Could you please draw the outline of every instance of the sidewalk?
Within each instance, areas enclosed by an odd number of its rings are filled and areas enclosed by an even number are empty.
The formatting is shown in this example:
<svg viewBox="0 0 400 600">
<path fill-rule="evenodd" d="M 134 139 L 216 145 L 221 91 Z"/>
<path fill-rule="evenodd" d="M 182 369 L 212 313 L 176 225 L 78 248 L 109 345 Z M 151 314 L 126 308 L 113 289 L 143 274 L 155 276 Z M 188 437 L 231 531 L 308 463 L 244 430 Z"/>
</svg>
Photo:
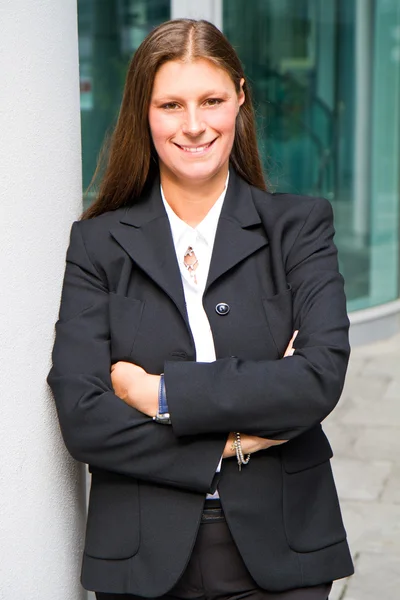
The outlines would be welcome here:
<svg viewBox="0 0 400 600">
<path fill-rule="evenodd" d="M 329 600 L 398 600 L 400 596 L 400 334 L 387 341 L 354 348 L 352 354 L 344 392 L 337 408 L 324 422 L 324 428 L 330 440 L 335 454 L 332 463 L 356 571 L 354 577 L 335 583 Z"/>
</svg>

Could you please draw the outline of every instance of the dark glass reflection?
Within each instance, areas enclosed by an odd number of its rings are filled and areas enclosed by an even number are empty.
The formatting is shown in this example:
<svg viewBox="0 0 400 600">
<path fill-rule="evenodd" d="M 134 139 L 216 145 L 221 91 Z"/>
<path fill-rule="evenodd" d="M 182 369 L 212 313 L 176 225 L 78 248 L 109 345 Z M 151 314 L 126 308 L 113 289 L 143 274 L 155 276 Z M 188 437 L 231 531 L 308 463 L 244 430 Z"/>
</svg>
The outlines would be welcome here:
<svg viewBox="0 0 400 600">
<path fill-rule="evenodd" d="M 153 27 L 170 18 L 170 0 L 78 0 L 79 49 L 80 61 L 82 140 L 83 186 L 85 190 L 90 182 L 96 166 L 98 153 L 107 130 L 115 123 L 120 103 L 127 66 L 136 49 Z"/>
</svg>

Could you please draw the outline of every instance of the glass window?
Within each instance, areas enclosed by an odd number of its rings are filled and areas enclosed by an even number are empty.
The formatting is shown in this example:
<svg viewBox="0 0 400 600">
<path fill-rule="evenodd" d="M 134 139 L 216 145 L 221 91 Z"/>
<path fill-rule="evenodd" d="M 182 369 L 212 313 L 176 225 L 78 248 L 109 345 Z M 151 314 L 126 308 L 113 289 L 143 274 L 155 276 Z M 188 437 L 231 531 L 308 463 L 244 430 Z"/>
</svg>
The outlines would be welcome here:
<svg viewBox="0 0 400 600">
<path fill-rule="evenodd" d="M 170 18 L 170 0 L 78 0 L 79 53 L 80 65 L 81 113 L 83 178 L 83 189 L 87 188 L 95 171 L 98 154 L 107 130 L 114 125 L 120 105 L 127 66 L 136 49 L 153 27 Z"/>
<path fill-rule="evenodd" d="M 373 49 L 373 58 L 374 72 L 372 80 L 371 141 L 371 193 L 370 222 L 371 268 L 370 291 L 372 303 L 377 304 L 394 299 L 398 294 L 399 281 L 396 277 L 399 272 L 399 216 L 400 122 L 400 3 L 396 0 L 381 0 L 376 2 L 373 29 L 374 42 Z"/>
<path fill-rule="evenodd" d="M 334 209 L 341 269 L 345 277 L 349 311 L 397 299 L 399 292 L 399 196 L 400 38 L 400 3 L 395 0 L 255 0 L 250 4 L 245 0 L 224 1 L 223 20 L 224 32 L 236 48 L 246 70 L 256 105 L 260 147 L 265 170 L 273 190 L 325 196 L 331 201 Z"/>
</svg>

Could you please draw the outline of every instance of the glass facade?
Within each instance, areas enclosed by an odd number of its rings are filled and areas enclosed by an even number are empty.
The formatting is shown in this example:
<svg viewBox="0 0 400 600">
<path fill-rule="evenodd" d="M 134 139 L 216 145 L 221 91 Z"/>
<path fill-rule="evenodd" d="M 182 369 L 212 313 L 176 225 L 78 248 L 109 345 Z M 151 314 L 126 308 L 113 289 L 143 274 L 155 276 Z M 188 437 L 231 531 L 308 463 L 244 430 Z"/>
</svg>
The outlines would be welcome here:
<svg viewBox="0 0 400 600">
<path fill-rule="evenodd" d="M 256 107 L 260 149 L 266 174 L 272 190 L 326 196 L 334 208 L 341 269 L 345 277 L 349 312 L 385 303 L 399 298 L 400 181 L 400 0 L 251 0 L 224 0 L 223 5 L 223 30 L 236 49 L 244 65 Z M 83 164 L 83 184 L 86 189 L 94 170 L 97 156 L 104 134 L 113 123 L 117 114 L 127 62 L 149 29 L 172 16 L 170 0 L 78 0 L 79 14 Z"/>
<path fill-rule="evenodd" d="M 170 0 L 78 0 L 78 20 L 80 72 L 81 109 L 83 180 L 83 189 L 87 188 L 95 171 L 98 154 L 106 133 L 112 128 L 118 115 L 118 111 L 121 100 L 127 66 L 134 52 L 153 27 L 170 18 Z"/>
</svg>

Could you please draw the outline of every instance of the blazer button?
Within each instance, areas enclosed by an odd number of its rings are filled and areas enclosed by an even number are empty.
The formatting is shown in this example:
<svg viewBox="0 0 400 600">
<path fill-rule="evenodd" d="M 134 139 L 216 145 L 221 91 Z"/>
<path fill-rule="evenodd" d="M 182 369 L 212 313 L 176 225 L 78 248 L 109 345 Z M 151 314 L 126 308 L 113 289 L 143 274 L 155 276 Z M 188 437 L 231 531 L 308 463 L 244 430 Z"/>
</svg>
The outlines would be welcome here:
<svg viewBox="0 0 400 600">
<path fill-rule="evenodd" d="M 215 308 L 216 312 L 220 315 L 223 316 L 228 314 L 230 310 L 229 304 L 221 302 L 223 303 L 218 303 Z"/>
<path fill-rule="evenodd" d="M 171 357 L 175 359 L 187 360 L 188 356 L 186 352 L 182 351 L 174 351 L 171 353 Z"/>
</svg>

